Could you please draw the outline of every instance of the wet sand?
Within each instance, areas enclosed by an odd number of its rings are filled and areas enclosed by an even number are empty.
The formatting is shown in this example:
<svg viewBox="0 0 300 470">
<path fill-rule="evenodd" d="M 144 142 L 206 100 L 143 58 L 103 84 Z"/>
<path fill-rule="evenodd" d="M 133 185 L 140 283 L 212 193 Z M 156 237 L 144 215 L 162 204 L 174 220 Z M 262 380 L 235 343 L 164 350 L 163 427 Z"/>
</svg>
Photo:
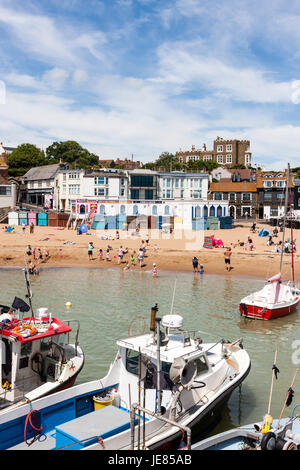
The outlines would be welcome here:
<svg viewBox="0 0 300 470">
<path fill-rule="evenodd" d="M 153 262 L 157 264 L 158 270 L 177 271 L 193 271 L 192 264 L 192 259 L 195 255 L 199 260 L 199 264 L 203 264 L 205 273 L 233 275 L 244 275 L 262 278 L 268 278 L 279 272 L 281 254 L 273 252 L 275 245 L 267 246 L 267 238 L 259 237 L 257 233 L 250 233 L 251 223 L 244 222 L 230 230 L 220 230 L 200 232 L 190 231 L 183 232 L 176 230 L 170 235 L 157 230 L 151 231 L 143 231 L 137 236 L 129 231 L 119 231 L 120 239 L 116 239 L 116 232 L 112 230 L 101 231 L 89 230 L 88 234 L 77 235 L 75 230 L 61 229 L 54 227 L 35 227 L 34 234 L 29 234 L 29 226 L 23 234 L 21 226 L 15 228 L 14 232 L 8 234 L 4 229 L 5 225 L 0 223 L 0 267 L 23 267 L 25 263 L 34 258 L 26 255 L 27 246 L 41 249 L 44 259 L 35 262 L 40 268 L 47 267 L 97 267 L 101 268 L 116 267 L 123 269 L 130 260 L 130 255 L 135 251 L 135 266 L 130 265 L 130 269 L 145 270 L 152 270 Z M 224 248 L 218 248 L 208 249 L 203 247 L 203 237 L 212 235 L 222 240 L 224 245 L 232 248 L 231 272 L 226 271 L 224 259 Z M 291 254 L 283 254 L 282 276 L 286 279 L 291 279 Z M 150 239 L 141 269 L 137 257 L 141 241 L 146 239 L 147 233 Z M 294 253 L 295 279 L 300 279 L 300 270 L 299 255 Z M 118 250 L 121 245 L 128 249 L 128 253 L 124 255 L 122 263 L 118 265 Z M 238 241 L 247 242 L 249 235 L 252 239 L 255 248 L 250 252 L 249 242 L 246 249 L 238 245 Z M 88 242 L 93 242 L 94 247 L 92 261 L 88 256 Z M 294 230 L 294 240 L 300 240 L 300 230 Z M 109 244 L 110 248 L 110 261 L 106 261 L 106 250 Z M 272 233 L 273 227 L 259 224 L 259 230 L 264 227 Z M 103 249 L 103 262 L 99 258 L 99 248 Z M 45 259 L 44 249 L 49 250 L 49 258 Z M 290 238 L 290 230 L 286 228 L 286 238 Z M 278 236 L 274 241 L 282 240 L 282 232 Z M 104 236 L 111 238 L 103 241 Z"/>
</svg>

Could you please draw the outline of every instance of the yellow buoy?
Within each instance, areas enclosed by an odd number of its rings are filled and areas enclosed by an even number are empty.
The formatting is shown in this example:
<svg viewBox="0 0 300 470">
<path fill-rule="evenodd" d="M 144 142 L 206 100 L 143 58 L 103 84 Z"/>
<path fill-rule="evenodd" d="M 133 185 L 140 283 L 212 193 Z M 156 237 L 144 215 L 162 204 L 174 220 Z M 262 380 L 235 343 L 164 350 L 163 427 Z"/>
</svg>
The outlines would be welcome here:
<svg viewBox="0 0 300 470">
<path fill-rule="evenodd" d="M 68 308 L 72 307 L 72 303 L 70 302 L 66 302 L 65 306 Z"/>
</svg>

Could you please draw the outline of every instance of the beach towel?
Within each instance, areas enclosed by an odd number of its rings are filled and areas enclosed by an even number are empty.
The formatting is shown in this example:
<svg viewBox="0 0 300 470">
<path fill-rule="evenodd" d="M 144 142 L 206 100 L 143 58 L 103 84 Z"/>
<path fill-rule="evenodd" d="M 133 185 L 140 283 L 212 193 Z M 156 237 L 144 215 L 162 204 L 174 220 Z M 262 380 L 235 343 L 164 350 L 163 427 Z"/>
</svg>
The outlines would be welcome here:
<svg viewBox="0 0 300 470">
<path fill-rule="evenodd" d="M 14 228 L 14 226 L 11 226 L 9 227 L 4 231 L 10 233 Z"/>
</svg>

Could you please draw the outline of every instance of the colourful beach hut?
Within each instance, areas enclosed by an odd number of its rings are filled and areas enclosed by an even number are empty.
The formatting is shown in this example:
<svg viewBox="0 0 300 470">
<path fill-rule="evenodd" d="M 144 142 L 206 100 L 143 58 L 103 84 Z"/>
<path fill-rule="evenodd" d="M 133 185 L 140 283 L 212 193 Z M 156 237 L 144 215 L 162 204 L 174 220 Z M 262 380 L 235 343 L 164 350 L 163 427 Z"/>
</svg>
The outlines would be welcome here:
<svg viewBox="0 0 300 470">
<path fill-rule="evenodd" d="M 24 222 L 27 226 L 28 222 L 27 212 L 19 212 L 19 225 L 22 225 Z"/>
<path fill-rule="evenodd" d="M 12 211 L 8 213 L 8 224 L 11 226 L 15 226 L 19 224 L 19 213 L 14 211 Z"/>
<path fill-rule="evenodd" d="M 96 214 L 93 219 L 92 225 L 92 229 L 99 230 L 104 230 L 105 228 L 105 222 L 106 224 L 105 216 L 101 214 Z"/>
<path fill-rule="evenodd" d="M 28 215 L 28 223 L 29 225 L 34 224 L 32 225 L 37 225 L 37 213 L 35 212 L 29 212 Z"/>
<path fill-rule="evenodd" d="M 48 224 L 48 217 L 47 213 L 43 212 L 41 212 L 37 214 L 37 225 L 40 226 L 47 226 Z"/>
</svg>

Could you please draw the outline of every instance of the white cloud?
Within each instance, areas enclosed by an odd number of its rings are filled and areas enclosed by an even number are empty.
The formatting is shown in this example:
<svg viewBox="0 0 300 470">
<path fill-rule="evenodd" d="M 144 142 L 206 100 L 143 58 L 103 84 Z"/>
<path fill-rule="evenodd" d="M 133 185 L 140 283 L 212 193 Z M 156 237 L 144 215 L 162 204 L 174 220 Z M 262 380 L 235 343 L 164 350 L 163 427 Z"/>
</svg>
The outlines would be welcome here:
<svg viewBox="0 0 300 470">
<path fill-rule="evenodd" d="M 46 84 L 47 85 L 56 89 L 60 88 L 64 85 L 66 81 L 69 76 L 69 72 L 61 68 L 56 67 L 52 69 L 47 71 L 43 74 L 43 80 Z"/>
</svg>

